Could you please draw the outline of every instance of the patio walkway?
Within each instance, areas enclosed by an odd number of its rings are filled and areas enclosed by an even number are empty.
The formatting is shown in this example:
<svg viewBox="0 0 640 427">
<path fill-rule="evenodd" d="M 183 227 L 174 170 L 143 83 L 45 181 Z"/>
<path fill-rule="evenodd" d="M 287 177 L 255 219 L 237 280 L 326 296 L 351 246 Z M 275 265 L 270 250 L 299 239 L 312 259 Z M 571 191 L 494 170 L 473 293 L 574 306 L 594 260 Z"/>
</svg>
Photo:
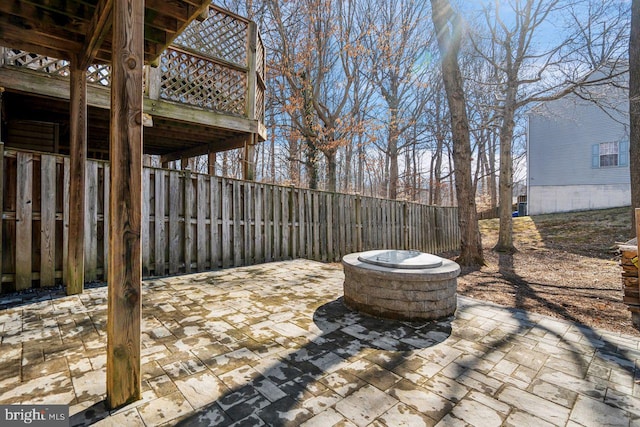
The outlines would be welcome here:
<svg viewBox="0 0 640 427">
<path fill-rule="evenodd" d="M 0 404 L 37 403 L 71 405 L 72 425 L 133 426 L 179 425 L 252 426 L 266 425 L 345 426 L 536 426 L 640 426 L 640 340 L 462 297 L 455 317 L 436 323 L 409 323 L 382 321 L 351 312 L 341 304 L 343 274 L 340 268 L 315 262 L 296 260 L 144 282 L 142 355 L 143 371 L 143 400 L 110 413 L 105 408 L 106 286 L 91 288 L 78 297 L 46 292 L 24 302 L 15 296 L 0 298 Z"/>
</svg>

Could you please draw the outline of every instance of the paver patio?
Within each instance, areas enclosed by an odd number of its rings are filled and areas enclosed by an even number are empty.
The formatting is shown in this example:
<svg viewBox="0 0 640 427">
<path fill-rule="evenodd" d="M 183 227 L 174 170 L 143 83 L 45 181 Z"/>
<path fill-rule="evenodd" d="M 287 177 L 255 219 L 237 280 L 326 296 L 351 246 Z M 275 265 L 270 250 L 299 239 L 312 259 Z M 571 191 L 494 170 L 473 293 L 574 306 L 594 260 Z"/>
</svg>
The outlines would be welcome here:
<svg viewBox="0 0 640 427">
<path fill-rule="evenodd" d="M 377 320 L 348 310 L 341 302 L 343 274 L 339 266 L 296 260 L 148 281 L 143 284 L 143 329 L 142 344 L 143 400 L 111 412 L 105 409 L 107 286 L 86 289 L 83 295 L 66 297 L 61 291 L 0 298 L 0 404 L 38 403 L 71 405 L 72 425 L 152 426 L 159 425 L 198 425 L 413 426 L 430 425 L 519 426 L 640 426 L 640 340 L 634 338 L 466 298 L 459 298 L 457 315 L 439 322 L 406 323 Z"/>
</svg>

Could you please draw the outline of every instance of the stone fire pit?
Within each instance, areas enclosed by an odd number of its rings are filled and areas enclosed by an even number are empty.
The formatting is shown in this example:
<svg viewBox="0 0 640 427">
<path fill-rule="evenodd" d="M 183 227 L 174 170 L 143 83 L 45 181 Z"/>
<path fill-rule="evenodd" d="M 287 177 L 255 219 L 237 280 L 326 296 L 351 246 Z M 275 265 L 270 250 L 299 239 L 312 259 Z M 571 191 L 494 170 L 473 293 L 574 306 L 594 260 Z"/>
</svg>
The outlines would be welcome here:
<svg viewBox="0 0 640 427">
<path fill-rule="evenodd" d="M 346 255 L 342 261 L 345 276 L 344 287 L 344 302 L 350 308 L 379 317 L 402 320 L 433 320 L 452 315 L 456 309 L 457 277 L 461 270 L 457 263 L 437 256 L 416 251 L 398 250 L 376 250 Z"/>
</svg>

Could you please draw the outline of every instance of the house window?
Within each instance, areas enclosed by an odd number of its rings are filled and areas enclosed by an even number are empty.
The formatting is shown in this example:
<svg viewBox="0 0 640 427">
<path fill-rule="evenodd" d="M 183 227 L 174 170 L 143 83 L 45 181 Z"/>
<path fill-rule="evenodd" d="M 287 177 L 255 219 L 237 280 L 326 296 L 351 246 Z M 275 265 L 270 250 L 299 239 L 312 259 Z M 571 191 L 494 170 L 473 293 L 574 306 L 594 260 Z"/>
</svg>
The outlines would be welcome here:
<svg viewBox="0 0 640 427">
<path fill-rule="evenodd" d="M 608 142 L 592 145 L 592 167 L 597 168 L 623 166 L 627 166 L 628 162 L 628 141 L 624 140 L 623 141 L 613 142 Z"/>
</svg>

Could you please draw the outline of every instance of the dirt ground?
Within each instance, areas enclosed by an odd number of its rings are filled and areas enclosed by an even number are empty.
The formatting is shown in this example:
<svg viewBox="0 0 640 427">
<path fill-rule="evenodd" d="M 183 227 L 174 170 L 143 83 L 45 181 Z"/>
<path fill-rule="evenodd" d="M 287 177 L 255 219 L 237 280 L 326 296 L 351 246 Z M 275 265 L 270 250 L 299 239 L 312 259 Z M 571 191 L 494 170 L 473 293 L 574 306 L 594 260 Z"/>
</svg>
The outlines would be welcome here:
<svg viewBox="0 0 640 427">
<path fill-rule="evenodd" d="M 640 336 L 640 331 L 632 326 L 630 313 L 622 300 L 621 270 L 618 257 L 615 251 L 616 243 L 628 241 L 632 237 L 630 229 L 631 216 L 629 208 L 576 213 L 514 218 L 514 242 L 518 251 L 512 255 L 495 253 L 491 249 L 497 241 L 498 219 L 480 221 L 486 266 L 478 270 L 464 269 L 458 282 L 459 294 L 572 321 L 577 321 L 589 326 Z"/>
</svg>

